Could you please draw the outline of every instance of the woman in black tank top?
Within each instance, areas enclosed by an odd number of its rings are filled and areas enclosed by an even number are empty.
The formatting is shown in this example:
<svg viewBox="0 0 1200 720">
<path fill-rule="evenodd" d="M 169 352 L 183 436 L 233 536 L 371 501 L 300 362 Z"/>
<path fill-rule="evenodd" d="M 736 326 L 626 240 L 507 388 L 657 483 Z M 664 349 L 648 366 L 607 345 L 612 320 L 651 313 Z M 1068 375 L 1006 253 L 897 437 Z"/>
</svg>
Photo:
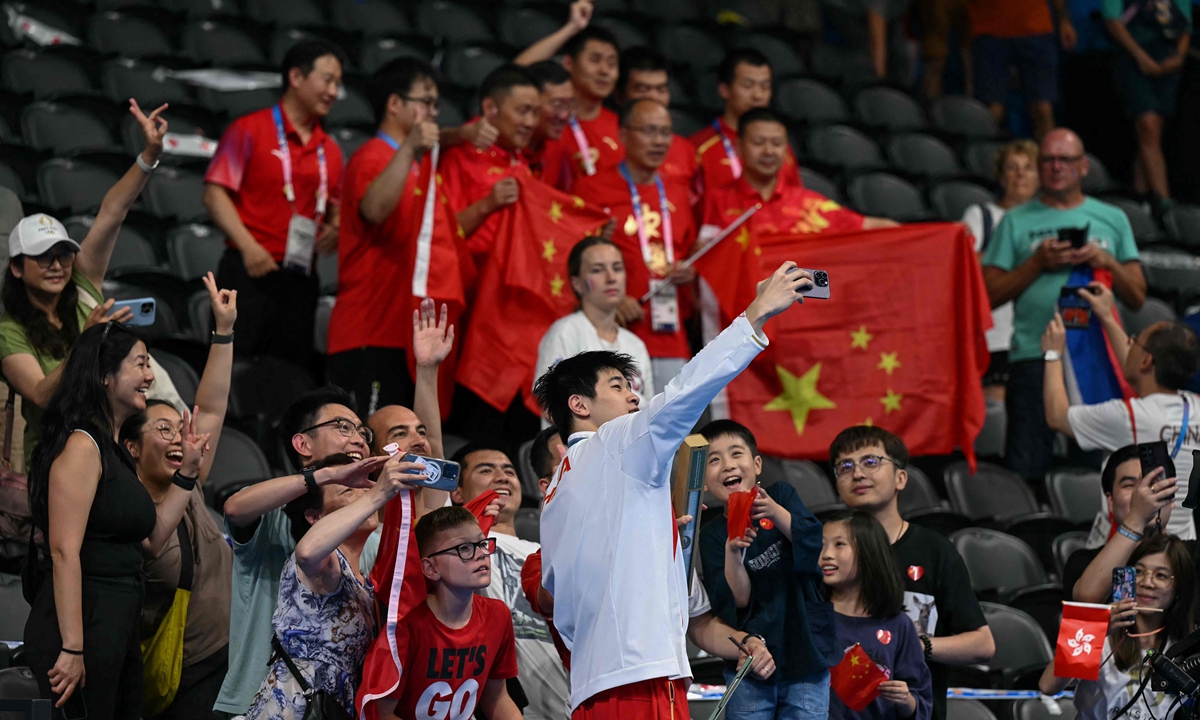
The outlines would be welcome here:
<svg viewBox="0 0 1200 720">
<path fill-rule="evenodd" d="M 138 719 L 142 697 L 142 664 L 138 633 L 142 593 L 143 552 L 157 553 L 180 522 L 196 480 L 176 474 L 175 484 L 157 508 L 139 481 L 129 452 L 116 443 L 116 429 L 131 415 L 145 409 L 145 394 L 154 379 L 145 342 L 124 326 L 111 322 L 83 331 L 69 355 L 57 390 L 48 404 L 43 421 L 43 438 L 32 459 L 29 477 L 30 503 L 35 524 L 44 533 L 47 558 L 25 575 L 25 593 L 32 605 L 24 633 L 29 662 L 44 697 L 55 700 L 55 716 L 70 720 Z M 196 436 L 192 427 L 184 443 L 185 461 L 204 454 L 208 435 Z"/>
</svg>

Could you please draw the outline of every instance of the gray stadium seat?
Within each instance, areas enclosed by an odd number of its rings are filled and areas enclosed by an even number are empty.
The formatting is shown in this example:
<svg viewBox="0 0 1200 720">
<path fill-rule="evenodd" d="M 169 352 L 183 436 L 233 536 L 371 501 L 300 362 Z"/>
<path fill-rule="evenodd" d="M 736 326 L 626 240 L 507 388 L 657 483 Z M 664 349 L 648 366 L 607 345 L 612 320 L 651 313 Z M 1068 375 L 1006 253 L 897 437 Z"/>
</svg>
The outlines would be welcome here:
<svg viewBox="0 0 1200 720">
<path fill-rule="evenodd" d="M 157 73 L 158 68 L 151 64 L 143 64 L 133 59 L 119 58 L 105 63 L 101 75 L 101 86 L 106 96 L 117 103 L 127 103 L 130 97 L 136 99 L 146 113 L 164 103 L 173 103 L 186 102 L 190 99 L 185 86 L 179 81 Z"/>
<path fill-rule="evenodd" d="M 278 88 L 264 88 L 236 91 L 219 91 L 209 88 L 199 88 L 197 96 L 204 107 L 214 112 L 225 113 L 232 119 L 268 107 L 278 102 L 279 96 Z M 334 109 L 339 104 L 335 102 Z"/>
<path fill-rule="evenodd" d="M 782 459 L 764 455 L 763 480 L 764 487 L 779 482 L 790 484 L 796 491 L 805 505 L 811 512 L 824 511 L 842 505 L 831 481 L 819 467 L 810 461 L 800 460 Z"/>
<path fill-rule="evenodd" d="M 326 21 L 320 7 L 312 0 L 245 0 L 246 13 L 250 18 L 259 22 L 276 25 L 291 26 L 307 25 L 312 26 L 324 25 Z"/>
<path fill-rule="evenodd" d="M 629 4 L 626 0 L 594 0 L 593 4 L 594 10 L 592 16 L 597 17 L 611 15 L 619 15 L 627 13 L 631 10 Z"/>
<path fill-rule="evenodd" d="M 972 588 L 975 592 L 994 591 L 1006 595 L 1019 590 L 1049 583 L 1049 578 L 1036 553 L 1023 541 L 1006 533 L 986 528 L 972 527 L 958 531 L 949 538 L 962 558 L 970 576 Z"/>
<path fill-rule="evenodd" d="M 697 4 L 691 0 L 640 0 L 638 11 L 668 24 L 697 20 L 698 16 Z"/>
<path fill-rule="evenodd" d="M 1082 181 L 1082 189 L 1086 194 L 1097 195 L 1119 189 L 1119 185 L 1113 179 L 1105 164 L 1096 156 L 1091 153 L 1086 153 L 1089 161 L 1089 171 Z"/>
<path fill-rule="evenodd" d="M 171 109 L 167 109 L 161 116 L 168 121 L 169 132 L 184 135 L 194 134 L 216 138 L 219 127 L 215 119 L 204 121 L 204 125 L 199 124 L 191 117 L 178 114 Z M 125 115 L 121 121 L 121 137 L 125 151 L 131 156 L 142 152 L 145 147 L 145 139 L 140 124 L 132 115 Z M 172 157 L 168 152 L 163 159 L 168 162 L 172 161 Z M 198 115 L 199 110 L 195 109 Z"/>
<path fill-rule="evenodd" d="M 1133 311 L 1118 299 L 1117 303 L 1123 326 L 1127 333 L 1131 335 L 1136 335 L 1157 322 L 1163 321 L 1172 322 L 1177 319 L 1174 309 L 1167 303 L 1157 298 L 1147 296 L 1143 305 L 1139 310 Z"/>
<path fill-rule="evenodd" d="M 842 202 L 842 194 L 837 184 L 829 178 L 815 170 L 809 168 L 801 167 L 800 170 L 802 182 L 805 188 L 812 190 L 838 202 Z"/>
<path fill-rule="evenodd" d="M 969 172 L 981 178 L 992 180 L 996 178 L 995 164 L 997 155 L 1005 143 L 985 140 L 970 143 L 964 152 L 963 157 L 964 163 Z"/>
<path fill-rule="evenodd" d="M 884 163 L 878 147 L 869 137 L 854 129 L 841 124 L 815 128 L 810 132 L 807 138 L 808 153 L 811 158 L 822 164 L 848 171 L 859 171 L 884 167 Z"/>
<path fill-rule="evenodd" d="M 692 25 L 669 25 L 662 28 L 657 35 L 657 46 L 672 65 L 679 67 L 688 67 L 695 73 L 701 73 L 717 68 L 726 50 L 718 38 L 704 28 Z"/>
<path fill-rule="evenodd" d="M 149 290 L 120 282 L 106 279 L 101 289 L 103 297 L 121 300 L 131 300 L 149 297 L 154 299 L 156 304 L 155 319 L 152 325 L 140 328 L 141 332 L 151 338 L 158 338 L 179 335 L 180 327 L 170 304 L 165 301 L 163 297 Z"/>
<path fill-rule="evenodd" d="M 20 199 L 14 191 L 5 186 L 0 181 L 0 238 L 7 237 L 24 216 L 24 210 Z M 6 245 L 0 249 L 0 262 L 7 262 L 8 256 Z"/>
<path fill-rule="evenodd" d="M 1028 698 L 1015 701 L 1012 708 L 1011 720 L 1075 720 L 1077 712 L 1073 702 L 1067 699 L 1058 700 L 1043 698 Z M 1051 706 L 1058 711 L 1052 710 Z"/>
<path fill-rule="evenodd" d="M 10 190 L 19 198 L 23 198 L 27 196 L 27 192 L 23 182 L 18 173 L 5 163 L 0 162 L 0 187 L 6 188 Z"/>
<path fill-rule="evenodd" d="M 927 124 L 921 108 L 912 97 L 896 89 L 885 87 L 865 88 L 855 95 L 853 103 L 856 118 L 866 126 L 894 133 L 919 131 L 925 128 Z"/>
<path fill-rule="evenodd" d="M 986 413 L 984 424 L 974 443 L 975 451 L 979 457 L 997 457 L 1005 455 L 1007 423 L 1006 407 L 1004 402 L 991 398 L 985 398 Z"/>
<path fill-rule="evenodd" d="M 102 11 L 93 15 L 88 28 L 88 34 L 92 47 L 104 54 L 114 54 L 130 58 L 142 57 L 152 55 L 171 55 L 174 50 L 169 38 L 156 24 L 145 18 L 116 11 Z"/>
<path fill-rule="evenodd" d="M 1008 670 L 1015 674 L 1025 671 L 1040 674 L 1053 658 L 1053 650 L 1043 630 L 1033 618 L 1018 609 L 990 602 L 981 602 L 980 605 L 995 641 L 996 651 L 989 667 Z"/>
<path fill-rule="evenodd" d="M 1046 490 L 1052 507 L 1057 514 L 1079 525 L 1091 525 L 1097 512 L 1103 510 L 1100 473 L 1083 468 L 1050 470 L 1046 477 Z"/>
<path fill-rule="evenodd" d="M 986 705 L 978 700 L 966 698 L 952 698 L 947 701 L 946 715 L 948 720 L 998 720 Z"/>
<path fill-rule="evenodd" d="M 649 41 L 648 36 L 634 25 L 629 22 L 613 17 L 601 17 L 592 21 L 596 26 L 605 28 L 612 32 L 618 41 L 619 49 L 623 50 L 630 47 L 648 45 Z"/>
<path fill-rule="evenodd" d="M 183 14 L 192 19 L 201 19 L 206 18 L 239 15 L 240 9 L 236 0 L 160 0 L 161 7 L 170 11 Z"/>
<path fill-rule="evenodd" d="M 675 134 L 682 136 L 686 138 L 707 126 L 707 123 L 688 111 L 673 107 L 670 110 L 672 121 L 672 127 Z M 672 101 L 674 105 L 675 95 L 673 91 L 672 96 Z"/>
<path fill-rule="evenodd" d="M 109 273 L 125 270 L 134 270 L 157 269 L 160 265 L 153 245 L 143 234 L 126 222 L 121 226 L 108 267 Z M 70 237 L 77 242 L 83 244 L 94 221 L 94 215 L 68 217 L 62 221 Z"/>
<path fill-rule="evenodd" d="M 941 219 L 948 221 L 961 221 L 965 212 L 970 206 L 990 202 L 995 202 L 996 198 L 989 190 L 975 183 L 957 180 L 951 180 L 939 184 L 930 190 L 930 197 L 931 203 Z"/>
<path fill-rule="evenodd" d="M 143 197 L 150 212 L 160 218 L 174 219 L 181 223 L 200 222 L 207 220 L 208 212 L 202 201 L 204 186 L 203 176 L 197 173 L 173 167 L 163 166 L 150 176 L 143 193 Z"/>
<path fill-rule="evenodd" d="M 24 627 L 30 611 L 29 605 L 24 599 L 22 591 L 22 580 L 18 575 L 0 574 L 0 607 L 5 608 L 5 612 L 0 615 L 0 641 L 22 641 L 24 634 Z M 0 697 L 12 697 L 8 695 L 0 695 Z"/>
<path fill-rule="evenodd" d="M 1008 469 L 986 462 L 979 462 L 976 474 L 971 475 L 965 461 L 959 461 L 947 466 L 944 472 L 945 483 L 952 507 L 973 520 L 997 518 L 1002 520 L 1039 512 L 1040 508 L 1033 493 L 1022 478 Z"/>
<path fill-rule="evenodd" d="M 235 358 L 232 369 L 228 412 L 228 417 L 265 428 L 268 423 L 279 417 L 298 396 L 314 388 L 315 384 L 308 372 L 298 365 L 269 356 L 262 356 L 253 358 Z"/>
<path fill-rule="evenodd" d="M 856 177 L 848 185 L 848 193 L 852 206 L 865 215 L 887 217 L 900 222 L 907 222 L 928 219 L 929 211 L 917 188 L 903 179 L 887 173 L 876 172 Z"/>
<path fill-rule="evenodd" d="M 172 272 L 182 280 L 197 280 L 210 271 L 216 273 L 218 264 L 225 250 L 225 238 L 223 234 L 208 225 L 196 224 L 187 224 L 172 229 L 167 235 L 166 246 Z"/>
<path fill-rule="evenodd" d="M 85 110 L 57 103 L 43 102 L 33 102 L 21 112 L 22 133 L 27 143 L 36 149 L 52 152 L 57 155 L 65 155 L 87 150 L 108 150 L 115 149 L 113 138 L 106 125 L 93 114 Z"/>
<path fill-rule="evenodd" d="M 1066 562 L 1075 551 L 1086 548 L 1090 534 L 1089 530 L 1078 530 L 1060 534 L 1053 543 L 1056 570 L 1059 576 L 1063 578 Z M 1073 588 L 1064 588 L 1064 593 L 1068 598 Z"/>
<path fill-rule="evenodd" d="M 444 66 L 448 79 L 461 86 L 473 88 L 478 87 L 487 76 L 494 70 L 507 63 L 507 59 L 485 48 L 472 46 L 454 48 L 447 52 L 444 62 Z"/>
<path fill-rule="evenodd" d="M 428 61 L 430 54 L 423 49 L 406 42 L 389 38 L 367 39 L 362 44 L 359 57 L 359 65 L 365 73 L 373 73 L 391 61 L 401 57 L 413 57 Z"/>
<path fill-rule="evenodd" d="M 1000 134 L 1000 129 L 987 106 L 977 100 L 961 96 L 943 96 L 933 103 L 930 112 L 934 125 L 942 131 L 972 140 L 997 138 Z"/>
<path fill-rule="evenodd" d="M 84 93 L 92 90 L 92 84 L 84 69 L 71 60 L 51 52 L 20 49 L 11 51 L 4 56 L 0 72 L 4 87 L 20 94 L 32 93 L 36 98 L 44 98 L 53 94 Z"/>
<path fill-rule="evenodd" d="M 327 342 L 329 325 L 332 312 L 336 302 L 336 296 L 323 296 L 318 299 L 317 307 L 315 313 L 314 344 L 315 351 L 322 356 L 326 354 L 328 346 Z"/>
<path fill-rule="evenodd" d="M 341 148 L 344 158 L 349 159 L 359 147 L 373 136 L 358 129 L 348 127 L 329 129 L 329 134 Z"/>
<path fill-rule="evenodd" d="M 282 26 L 277 28 L 271 37 L 268 47 L 268 61 L 275 66 L 279 66 L 286 54 L 294 45 L 306 40 L 327 40 L 318 31 L 286 26 Z"/>
<path fill-rule="evenodd" d="M 187 305 L 189 321 L 192 336 L 199 342 L 206 343 L 211 341 L 212 323 L 211 302 L 206 289 L 196 291 L 188 298 Z"/>
<path fill-rule="evenodd" d="M 0 698 L 8 700 L 36 700 L 41 698 L 39 688 L 32 671 L 29 667 L 14 666 L 0 670 Z M 4 720 L 16 720 L 28 717 L 37 717 L 32 713 L 10 712 L 0 713 Z M 44 709 L 49 714 L 50 710 L 48 707 Z"/>
<path fill-rule="evenodd" d="M 481 17 L 468 7 L 446 0 L 421 3 L 416 10 L 416 23 L 420 32 L 434 38 L 440 38 L 447 42 L 462 43 L 488 42 L 494 39 L 491 30 Z"/>
<path fill-rule="evenodd" d="M 1148 287 L 1160 294 L 1170 297 L 1193 298 L 1200 289 L 1200 260 L 1186 250 L 1168 245 L 1156 245 L 1141 252 L 1141 261 Z"/>
<path fill-rule="evenodd" d="M 514 48 L 524 48 L 557 31 L 563 25 L 559 20 L 544 13 L 537 9 L 528 7 L 516 7 L 504 11 L 499 18 L 499 40 Z"/>
<path fill-rule="evenodd" d="M 204 486 L 204 494 L 209 505 L 220 510 L 224 501 L 218 503 L 217 499 L 222 490 L 235 486 L 248 484 L 271 478 L 273 474 L 265 455 L 252 438 L 237 429 L 226 425 L 221 432 L 209 476 Z"/>
<path fill-rule="evenodd" d="M 772 22 L 772 17 L 766 8 L 757 0 L 720 0 L 707 4 L 710 17 L 723 25 L 729 25 L 743 27 L 768 27 Z"/>
<path fill-rule="evenodd" d="M 696 101 L 704 113 L 709 117 L 723 113 L 724 107 L 724 102 L 719 93 L 719 80 L 714 70 L 700 74 L 695 83 L 695 95 Z"/>
<path fill-rule="evenodd" d="M 970 521 L 964 516 L 951 510 L 947 501 L 941 498 L 932 482 L 921 469 L 910 463 L 906 469 L 907 481 L 905 488 L 898 494 L 899 511 L 904 519 L 948 537 L 954 532 L 970 525 Z"/>
<path fill-rule="evenodd" d="M 1118 206 L 1125 214 L 1131 225 L 1136 243 L 1140 247 L 1160 241 L 1164 236 L 1145 204 L 1121 196 L 1105 196 L 1102 201 Z"/>
<path fill-rule="evenodd" d="M 844 122 L 849 119 L 849 111 L 844 100 L 832 89 L 818 81 L 805 78 L 794 78 L 776 83 L 774 94 L 775 104 L 781 114 L 792 120 L 806 123 L 810 125 L 827 125 Z"/>
<path fill-rule="evenodd" d="M 919 133 L 895 136 L 888 142 L 887 153 L 893 167 L 911 175 L 928 180 L 940 179 L 956 176 L 961 170 L 958 160 L 953 151 L 948 145 L 935 137 Z"/>
<path fill-rule="evenodd" d="M 248 64 L 266 64 L 266 59 L 258 43 L 243 31 L 225 23 L 207 20 L 190 24 L 183 32 L 183 48 L 188 57 L 200 63 L 209 63 L 218 67 L 231 67 Z"/>
<path fill-rule="evenodd" d="M 153 369 L 157 372 L 166 371 L 185 405 L 189 408 L 195 406 L 195 397 L 200 381 L 200 377 L 194 368 L 185 361 L 177 356 L 160 349 L 155 349 L 152 354 L 154 363 L 162 367 Z"/>
<path fill-rule="evenodd" d="M 541 493 L 538 484 L 537 474 L 531 463 L 531 450 L 535 439 L 530 439 L 519 446 L 517 460 L 518 474 L 522 490 L 522 506 L 533 506 L 540 505 Z"/>
<path fill-rule="evenodd" d="M 540 542 L 540 508 L 519 508 L 514 519 L 515 530 L 519 538 L 531 542 Z"/>
<path fill-rule="evenodd" d="M 1187 204 L 1176 204 L 1165 213 L 1163 220 L 1169 237 L 1172 242 L 1189 249 L 1194 253 L 1200 253 L 1200 206 Z"/>
<path fill-rule="evenodd" d="M 334 0 L 332 7 L 332 20 L 335 27 L 346 32 L 361 33 L 367 37 L 378 37 L 410 33 L 413 29 L 407 18 L 394 3 L 385 0 Z"/>
<path fill-rule="evenodd" d="M 104 196 L 119 179 L 116 175 L 103 168 L 79 161 L 57 158 L 42 163 L 37 170 L 38 193 L 43 204 L 50 208 L 66 209 L 75 214 L 96 210 L 100 205 Z"/>
<path fill-rule="evenodd" d="M 358 124 L 374 126 L 375 122 L 374 114 L 369 103 L 361 92 L 352 87 L 345 86 L 345 97 L 336 101 L 324 121 L 330 127 Z"/>
<path fill-rule="evenodd" d="M 804 69 L 804 64 L 792 45 L 777 37 L 763 33 L 755 33 L 741 37 L 735 43 L 736 48 L 753 48 L 763 53 L 770 61 L 774 78 L 784 78 L 802 73 Z"/>
</svg>

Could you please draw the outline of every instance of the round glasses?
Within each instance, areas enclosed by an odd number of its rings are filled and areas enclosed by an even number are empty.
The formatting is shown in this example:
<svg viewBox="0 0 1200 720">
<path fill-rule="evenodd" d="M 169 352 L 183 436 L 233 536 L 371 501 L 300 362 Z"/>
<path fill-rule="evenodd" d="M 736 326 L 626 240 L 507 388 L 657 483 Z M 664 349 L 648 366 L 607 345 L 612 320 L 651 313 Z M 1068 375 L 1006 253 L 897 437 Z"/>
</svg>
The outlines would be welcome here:
<svg viewBox="0 0 1200 720">
<path fill-rule="evenodd" d="M 496 547 L 496 538 L 487 538 L 473 543 L 464 543 L 445 549 L 431 553 L 427 557 L 432 557 L 445 554 L 454 553 L 463 561 L 469 561 L 474 560 L 479 552 L 482 552 L 485 558 L 495 553 Z"/>
</svg>

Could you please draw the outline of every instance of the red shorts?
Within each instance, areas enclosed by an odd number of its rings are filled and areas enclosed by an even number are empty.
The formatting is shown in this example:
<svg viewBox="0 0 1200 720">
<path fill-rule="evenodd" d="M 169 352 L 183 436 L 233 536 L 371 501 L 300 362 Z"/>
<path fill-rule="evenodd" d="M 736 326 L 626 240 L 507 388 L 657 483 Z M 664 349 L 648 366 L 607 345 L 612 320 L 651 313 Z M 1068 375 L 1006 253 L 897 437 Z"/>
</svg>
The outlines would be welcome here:
<svg viewBox="0 0 1200 720">
<path fill-rule="evenodd" d="M 687 698 L 688 683 L 685 679 L 671 680 L 662 677 L 620 686 L 603 691 L 585 700 L 572 714 L 572 720 L 690 720 Z"/>
</svg>

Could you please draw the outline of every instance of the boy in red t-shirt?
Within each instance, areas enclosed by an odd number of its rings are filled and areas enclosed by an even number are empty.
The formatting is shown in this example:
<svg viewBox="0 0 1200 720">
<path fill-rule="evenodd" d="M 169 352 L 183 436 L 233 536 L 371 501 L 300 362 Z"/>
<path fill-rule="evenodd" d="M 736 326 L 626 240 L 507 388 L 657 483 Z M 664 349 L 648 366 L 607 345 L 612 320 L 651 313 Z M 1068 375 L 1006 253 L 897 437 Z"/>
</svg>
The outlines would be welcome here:
<svg viewBox="0 0 1200 720">
<path fill-rule="evenodd" d="M 402 670 L 401 684 L 394 695 L 378 701 L 378 717 L 411 720 L 469 720 L 478 706 L 490 720 L 521 720 L 521 713 L 507 692 L 505 680 L 518 676 L 511 612 L 503 602 L 474 594 L 490 584 L 490 557 L 495 551 L 495 539 L 485 538 L 474 515 L 462 507 L 442 507 L 420 518 L 415 529 L 423 574 L 432 588 L 425 602 L 404 617 L 396 627 L 396 647 Z"/>
</svg>

